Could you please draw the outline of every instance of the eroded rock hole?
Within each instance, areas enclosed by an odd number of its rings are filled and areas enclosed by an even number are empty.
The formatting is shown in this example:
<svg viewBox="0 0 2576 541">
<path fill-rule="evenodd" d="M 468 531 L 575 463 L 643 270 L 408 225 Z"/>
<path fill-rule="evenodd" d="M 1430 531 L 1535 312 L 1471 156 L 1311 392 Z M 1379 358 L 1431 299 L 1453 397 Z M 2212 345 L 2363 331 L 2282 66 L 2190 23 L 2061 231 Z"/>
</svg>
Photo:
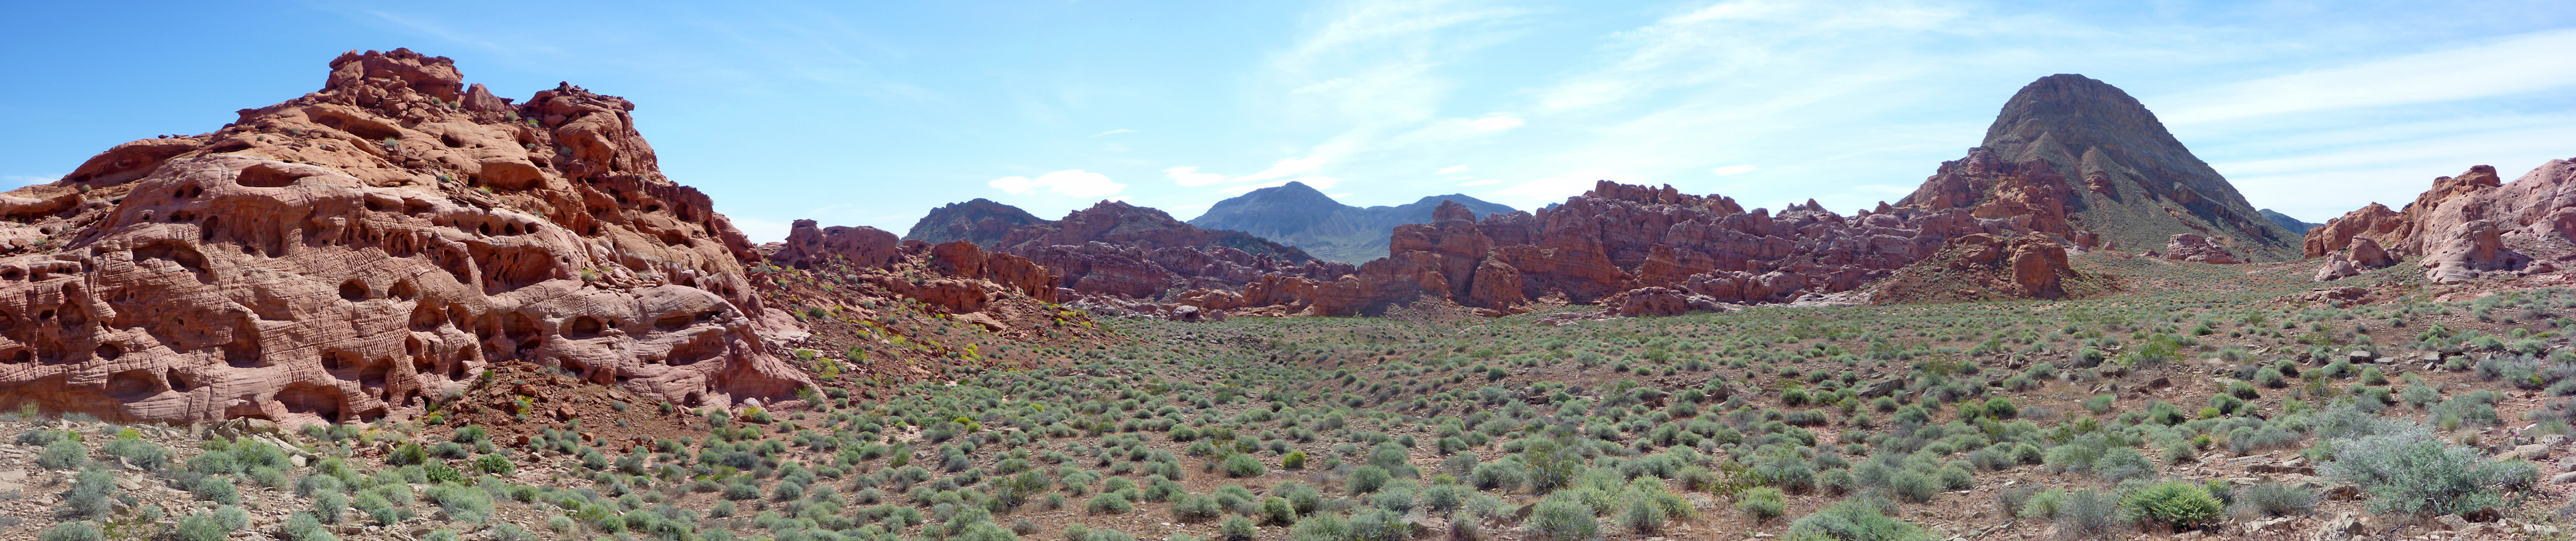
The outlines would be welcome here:
<svg viewBox="0 0 2576 541">
<path fill-rule="evenodd" d="M 566 338 L 577 340 L 598 337 L 604 330 L 604 326 L 600 319 L 589 316 L 578 316 L 567 322 L 562 333 Z"/>
<path fill-rule="evenodd" d="M 166 370 L 165 376 L 172 390 L 180 392 L 187 392 L 197 386 L 184 374 L 174 368 Z"/>
<path fill-rule="evenodd" d="M 291 414 L 307 414 L 316 416 L 328 421 L 338 421 L 341 413 L 346 407 L 346 397 L 339 389 L 307 383 L 296 383 L 278 391 L 274 396 L 274 401 L 280 404 Z"/>
<path fill-rule="evenodd" d="M 407 281 L 399 281 L 388 290 L 388 295 L 394 298 L 405 301 L 410 301 L 416 299 L 418 295 L 414 286 Z"/>
<path fill-rule="evenodd" d="M 111 343 L 99 345 L 94 352 L 97 359 L 105 361 L 112 361 L 122 356 L 125 352 L 124 347 Z"/>
<path fill-rule="evenodd" d="M 288 171 L 271 164 L 262 163 L 243 168 L 235 179 L 237 183 L 245 187 L 278 188 L 290 186 L 302 178 L 313 175 L 313 173 Z"/>
<path fill-rule="evenodd" d="M 134 401 L 157 394 L 163 390 L 162 385 L 150 370 L 138 369 L 111 373 L 107 383 L 107 393 L 110 397 L 120 401 Z"/>
<path fill-rule="evenodd" d="M 654 326 L 659 331 L 675 331 L 684 329 L 692 325 L 697 319 L 690 314 L 684 313 L 676 313 L 662 316 L 655 321 Z"/>
<path fill-rule="evenodd" d="M 355 302 L 367 300 L 369 296 L 367 286 L 360 280 L 349 280 L 340 285 L 339 294 L 345 300 Z"/>
<path fill-rule="evenodd" d="M 386 362 L 369 364 L 360 370 L 359 382 L 363 387 L 380 390 L 386 387 L 392 362 Z"/>
</svg>

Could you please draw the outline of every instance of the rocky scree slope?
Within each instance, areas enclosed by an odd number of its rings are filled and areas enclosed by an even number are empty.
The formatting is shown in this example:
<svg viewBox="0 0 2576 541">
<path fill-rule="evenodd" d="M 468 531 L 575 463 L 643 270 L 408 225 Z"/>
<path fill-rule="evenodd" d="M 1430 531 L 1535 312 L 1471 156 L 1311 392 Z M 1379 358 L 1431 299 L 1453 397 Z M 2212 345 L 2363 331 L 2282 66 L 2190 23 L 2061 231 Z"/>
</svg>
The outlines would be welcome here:
<svg viewBox="0 0 2576 541">
<path fill-rule="evenodd" d="M 359 421 L 385 417 L 464 386 L 493 364 L 516 361 L 560 367 L 588 380 L 674 404 L 723 406 L 743 398 L 787 396 L 810 381 L 764 346 L 764 334 L 794 331 L 795 321 L 762 305 L 743 267 L 761 256 L 701 193 L 665 178 L 631 117 L 632 102 L 565 84 L 517 104 L 464 83 L 452 60 L 400 50 L 343 54 L 332 61 L 322 91 L 239 113 L 239 119 L 212 133 L 131 141 L 98 154 L 58 182 L 14 190 L 0 202 L 0 407 L 88 413 L 112 420 L 189 422 L 251 417 L 287 423 Z"/>
<path fill-rule="evenodd" d="M 1355 264 L 1387 256 L 1392 231 L 1399 225 L 1432 222 L 1434 210 L 1444 201 L 1456 201 L 1479 217 L 1516 210 L 1459 194 L 1429 196 L 1407 205 L 1360 207 L 1343 204 L 1303 183 L 1293 181 L 1280 186 L 1260 189 L 1215 203 L 1206 213 L 1187 222 L 1203 229 L 1235 230 L 1287 244 L 1323 259 Z"/>
</svg>

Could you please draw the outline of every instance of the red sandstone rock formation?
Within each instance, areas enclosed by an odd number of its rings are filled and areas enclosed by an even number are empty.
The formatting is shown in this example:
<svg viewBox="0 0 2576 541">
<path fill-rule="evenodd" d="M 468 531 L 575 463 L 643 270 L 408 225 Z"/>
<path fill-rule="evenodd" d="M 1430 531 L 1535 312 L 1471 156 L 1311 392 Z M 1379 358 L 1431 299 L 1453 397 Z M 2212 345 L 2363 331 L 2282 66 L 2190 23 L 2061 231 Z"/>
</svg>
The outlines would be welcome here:
<svg viewBox="0 0 2576 541">
<path fill-rule="evenodd" d="M 2387 259 L 2417 258 L 2428 279 L 2438 282 L 2457 282 L 2496 272 L 2537 272 L 2557 265 L 2531 265 L 2535 262 L 2576 260 L 2576 169 L 2576 162 L 2554 159 L 2510 183 L 2502 183 L 2492 166 L 2479 165 L 2458 176 L 2436 178 L 2431 189 L 2393 215 L 2377 203 L 2331 221 L 2310 233 L 2305 242 L 2311 256 L 2337 253 L 2361 268 L 2368 268 L 2361 260 L 2384 247 Z M 2345 275 L 2331 259 L 2318 276 Z M 2361 239 L 2374 240 L 2377 247 L 2362 247 Z"/>
<path fill-rule="evenodd" d="M 1330 280 L 1304 277 L 1267 277 L 1248 286 L 1236 302 L 1251 313 L 1329 315 L 1365 314 L 1424 297 L 1441 298 L 1494 313 L 1509 313 L 1538 298 L 1588 304 L 1619 295 L 1620 311 L 1633 297 L 1642 313 L 1658 313 L 1674 304 L 1661 292 L 1636 290 L 1661 287 L 1681 295 L 1706 297 L 1708 304 L 1786 302 L 1805 295 L 1849 291 L 1937 251 L 1949 239 L 1968 234 L 2018 232 L 2038 221 L 2030 214 L 2005 214 L 1981 205 L 1947 208 L 1887 207 L 1846 218 L 1811 203 L 1793 206 L 1775 215 L 1764 209 L 1748 212 L 1728 197 L 1683 195 L 1669 186 L 1653 188 L 1602 182 L 1589 192 L 1535 215 L 1517 212 L 1490 215 L 1479 221 L 1463 208 L 1438 208 L 1433 223 L 1398 226 L 1389 257 L 1364 264 L 1353 273 Z M 2038 170 L 2008 167 L 1989 161 L 1984 171 L 2037 177 Z M 2009 198 L 2024 208 L 2045 208 L 2048 200 L 2038 197 Z M 1962 181 L 1964 187 L 1990 189 L 1991 185 Z M 1997 217 L 1977 218 L 1981 210 Z"/>
<path fill-rule="evenodd" d="M 249 416 L 289 423 L 369 420 L 465 386 L 494 362 L 525 362 L 564 367 L 589 380 L 674 403 L 727 405 L 740 398 L 786 396 L 808 382 L 801 372 L 766 351 L 762 332 L 793 333 L 794 321 L 762 306 L 743 270 L 758 255 L 703 194 L 663 179 L 623 100 L 563 84 L 518 105 L 464 84 L 450 60 L 400 50 L 345 54 L 334 60 L 322 91 L 254 110 L 214 133 L 125 143 L 94 157 L 57 183 L 19 189 L 0 199 L 0 255 L 0 401 L 129 421 L 210 421 Z"/>
<path fill-rule="evenodd" d="M 1090 208 L 1070 213 L 1063 220 L 1017 227 L 988 249 L 1027 258 L 1056 273 L 1059 286 L 1082 296 L 1107 296 L 1133 300 L 1166 301 L 1193 289 L 1238 289 L 1272 274 L 1327 279 L 1350 273 L 1352 266 L 1313 259 L 1297 249 L 1234 231 L 1200 229 L 1179 221 L 1158 210 L 1105 201 Z"/>
<path fill-rule="evenodd" d="M 2009 163 L 1988 149 L 1975 148 L 1962 160 L 1947 162 L 1915 192 L 1899 202 L 1898 206 L 1912 206 L 1930 210 L 1969 209 L 1971 215 L 1978 218 L 2015 220 L 2017 229 L 2051 234 L 2070 239 L 2078 237 L 2076 227 L 2069 222 L 2069 206 L 2083 203 L 2063 176 L 2046 161 L 2036 159 Z"/>
<path fill-rule="evenodd" d="M 828 261 L 866 268 L 884 268 L 897 260 L 900 240 L 891 233 L 867 226 L 851 227 L 845 226 L 819 227 L 815 220 L 797 220 L 792 223 L 790 233 L 781 246 L 767 256 L 768 260 L 783 266 L 808 269 Z"/>
</svg>

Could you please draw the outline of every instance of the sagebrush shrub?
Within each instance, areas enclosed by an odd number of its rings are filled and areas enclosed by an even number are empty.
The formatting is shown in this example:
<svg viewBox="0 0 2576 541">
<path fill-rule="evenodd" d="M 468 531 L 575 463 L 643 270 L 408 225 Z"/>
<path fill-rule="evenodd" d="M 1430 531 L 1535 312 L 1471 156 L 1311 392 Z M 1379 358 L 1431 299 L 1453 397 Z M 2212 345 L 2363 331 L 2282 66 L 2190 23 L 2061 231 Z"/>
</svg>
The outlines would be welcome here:
<svg viewBox="0 0 2576 541">
<path fill-rule="evenodd" d="M 1931 541 L 1935 536 L 1910 522 L 1887 516 L 1878 505 L 1856 500 L 1847 500 L 1797 520 L 1782 541 Z"/>
<path fill-rule="evenodd" d="M 2132 515 L 2151 522 L 2162 524 L 2176 531 L 2195 529 L 2218 520 L 2224 513 L 2224 505 L 2199 484 L 2175 481 L 2154 484 L 2134 490 L 2123 500 L 2123 505 Z"/>
<path fill-rule="evenodd" d="M 1783 515 L 1785 508 L 1785 497 L 1778 489 L 1766 487 L 1757 487 L 1739 493 L 1737 507 L 1758 523 Z"/>
<path fill-rule="evenodd" d="M 2239 491 L 2235 498 L 2235 505 L 2244 513 L 2275 517 L 2279 516 L 2302 515 L 2312 512 L 2316 506 L 2319 496 L 2318 492 L 2297 485 L 2275 482 L 2250 485 Z"/>
<path fill-rule="evenodd" d="M 1540 501 L 1530 516 L 1529 523 L 1540 538 L 1555 541 L 1579 541 L 1591 538 L 1598 531 L 1598 524 L 1594 518 L 1592 508 L 1571 497 L 1553 496 Z"/>
<path fill-rule="evenodd" d="M 2538 473 L 2529 463 L 2490 461 L 2473 448 L 2448 444 L 2419 429 L 2335 441 L 2333 459 L 2320 465 L 2320 475 L 2354 484 L 2368 494 L 2371 511 L 2386 513 L 2453 514 L 2500 506 L 2505 502 L 2499 489 L 2530 484 Z"/>
</svg>

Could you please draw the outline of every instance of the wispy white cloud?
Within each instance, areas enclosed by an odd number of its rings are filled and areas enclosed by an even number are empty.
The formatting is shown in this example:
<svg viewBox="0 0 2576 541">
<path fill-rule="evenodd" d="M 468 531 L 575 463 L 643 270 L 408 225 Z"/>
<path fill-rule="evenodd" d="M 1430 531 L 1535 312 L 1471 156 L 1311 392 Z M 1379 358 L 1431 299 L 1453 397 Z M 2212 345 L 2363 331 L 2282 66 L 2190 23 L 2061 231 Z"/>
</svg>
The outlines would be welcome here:
<svg viewBox="0 0 2576 541">
<path fill-rule="evenodd" d="M 1095 138 L 1109 135 L 1127 133 L 1135 133 L 1139 130 L 1125 129 L 1121 129 L 1114 129 L 1088 136 L 1090 138 Z"/>
<path fill-rule="evenodd" d="M 20 187 L 38 184 L 50 183 L 60 179 L 59 175 L 50 177 L 46 176 L 12 175 L 0 175 L 0 185 L 12 189 Z"/>
<path fill-rule="evenodd" d="M 1027 195 L 1043 191 L 1065 196 L 1081 198 L 1090 198 L 1108 196 L 1122 191 L 1128 186 L 1113 181 L 1105 175 L 1076 169 L 1050 172 L 1034 178 L 1019 176 L 1002 177 L 988 182 L 990 186 L 1015 195 Z"/>
<path fill-rule="evenodd" d="M 1163 170 L 1167 177 L 1184 187 L 1191 187 L 1224 184 L 1265 181 L 1313 172 L 1321 168 L 1327 161 L 1322 154 L 1308 157 L 1281 159 L 1268 168 L 1251 174 L 1237 176 L 1200 172 L 1197 166 L 1172 167 Z"/>
<path fill-rule="evenodd" d="M 1463 173 L 1470 171 L 1469 167 L 1465 165 L 1456 165 L 1441 168 L 1435 171 L 1434 174 L 1445 175 Z"/>
<path fill-rule="evenodd" d="M 2158 117 L 2170 124 L 2195 124 L 2264 116 L 2408 104 L 2451 101 L 2556 90 L 2576 86 L 2576 28 L 2528 33 L 2468 46 L 2419 53 L 2324 70 L 2307 71 L 2218 86 L 2159 98 L 2164 107 Z"/>
<path fill-rule="evenodd" d="M 1713 174 L 1720 176 L 1732 176 L 1757 171 L 1760 167 L 1748 165 L 1732 165 L 1714 168 L 1710 170 Z"/>
<path fill-rule="evenodd" d="M 1523 119 L 1504 113 L 1494 113 L 1472 120 L 1466 121 L 1466 125 L 1473 129 L 1481 131 L 1499 131 L 1520 127 L 1526 123 Z"/>
<path fill-rule="evenodd" d="M 1456 186 L 1468 187 L 1471 186 L 1480 186 L 1496 184 L 1504 182 L 1502 179 L 1480 179 L 1460 183 Z"/>
</svg>

